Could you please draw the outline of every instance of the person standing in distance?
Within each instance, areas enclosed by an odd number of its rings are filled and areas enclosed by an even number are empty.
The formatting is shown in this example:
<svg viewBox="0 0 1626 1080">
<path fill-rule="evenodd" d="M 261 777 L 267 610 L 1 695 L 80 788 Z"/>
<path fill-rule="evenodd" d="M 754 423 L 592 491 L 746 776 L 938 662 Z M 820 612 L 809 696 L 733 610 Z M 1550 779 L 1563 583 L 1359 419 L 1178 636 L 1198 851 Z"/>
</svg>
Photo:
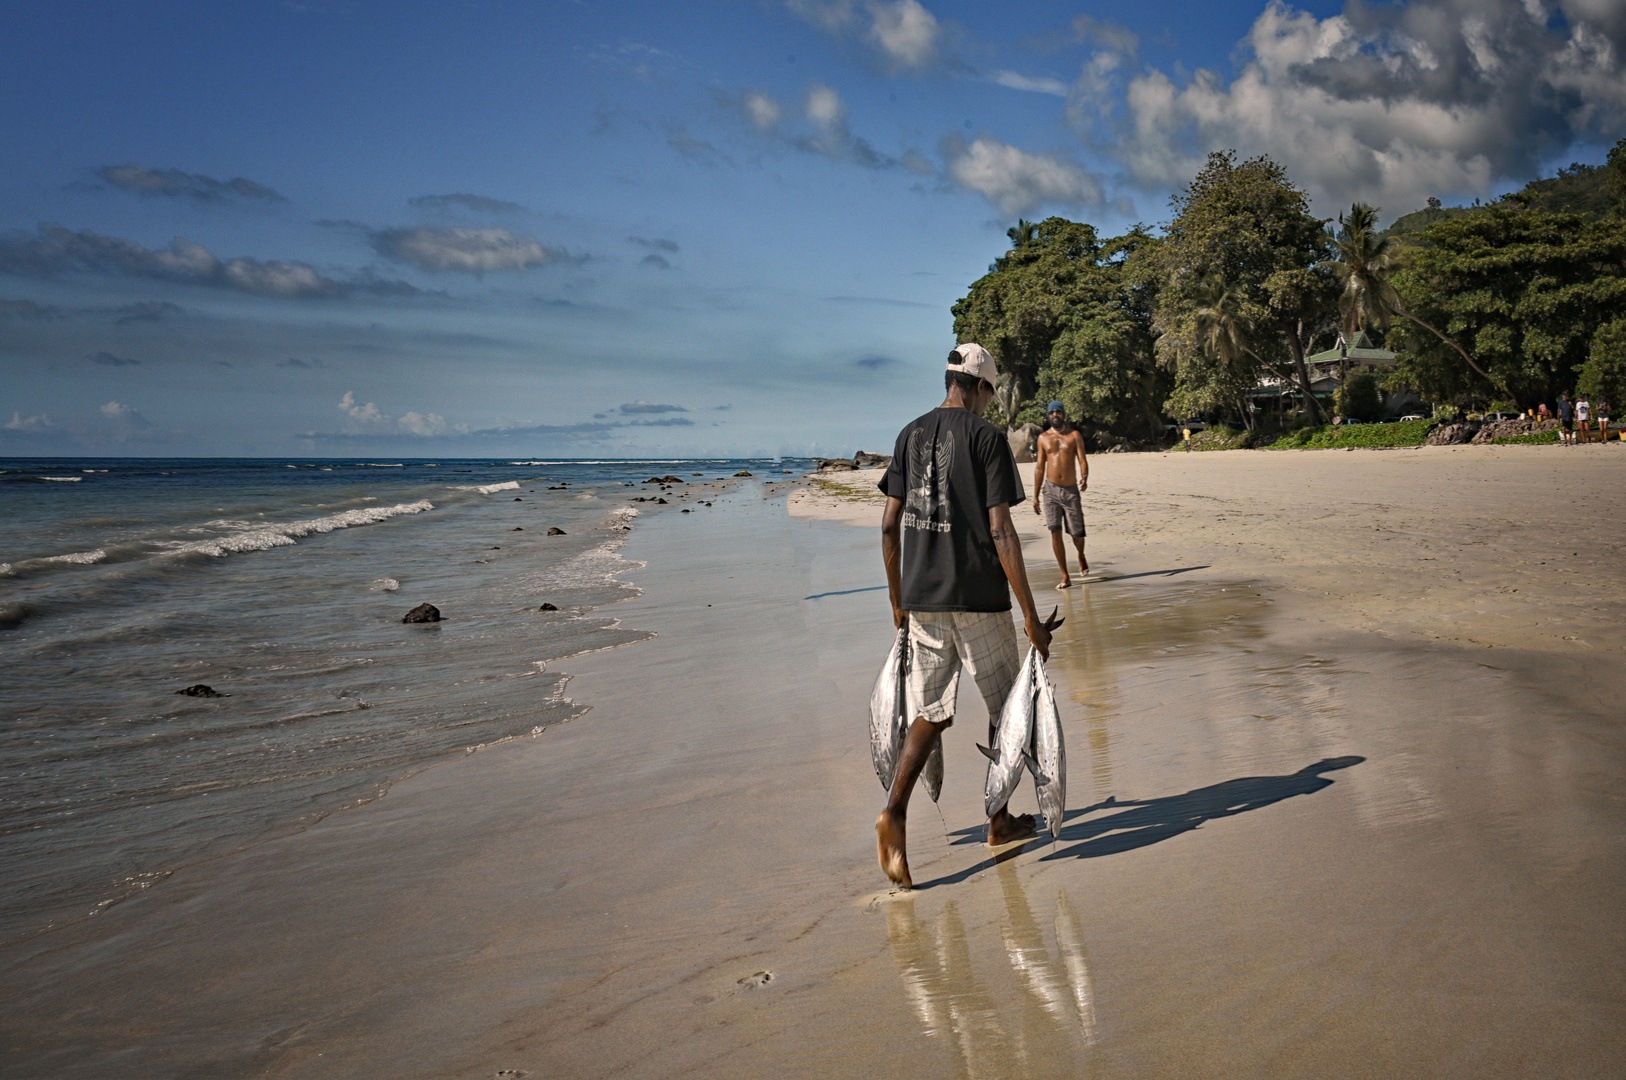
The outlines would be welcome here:
<svg viewBox="0 0 1626 1080">
<path fill-rule="evenodd" d="M 879 486 L 887 501 L 882 516 L 882 548 L 895 627 L 908 626 L 908 699 L 916 716 L 908 729 L 888 800 L 876 823 L 878 857 L 883 872 L 896 884 L 912 887 L 906 852 L 906 816 L 909 799 L 931 750 L 952 721 L 961 668 L 968 669 L 988 709 L 990 745 L 999 715 L 1020 667 L 1010 605 L 1014 592 L 1031 645 L 1046 659 L 1051 636 L 1035 608 L 1010 507 L 1026 498 L 1006 436 L 981 417 L 993 398 L 997 371 L 992 356 L 979 344 L 965 343 L 949 353 L 943 404 L 906 425 L 896 440 L 892 462 Z M 1033 815 L 1014 816 L 1002 807 L 988 822 L 987 840 L 995 846 L 1036 835 Z"/>
<path fill-rule="evenodd" d="M 1574 445 L 1574 420 L 1575 410 L 1566 391 L 1559 394 L 1558 408 L 1558 414 L 1561 425 L 1561 445 Z"/>
<path fill-rule="evenodd" d="M 1087 489 L 1088 465 L 1082 435 L 1066 418 L 1063 402 L 1051 401 L 1047 410 L 1050 429 L 1039 436 L 1034 474 L 1036 486 L 1033 505 L 1035 513 L 1042 515 L 1051 534 L 1053 550 L 1063 577 L 1057 588 L 1066 589 L 1071 585 L 1062 533 L 1064 525 L 1077 551 L 1081 575 L 1087 574 L 1089 569 L 1085 553 L 1086 530 L 1080 494 Z"/>
</svg>

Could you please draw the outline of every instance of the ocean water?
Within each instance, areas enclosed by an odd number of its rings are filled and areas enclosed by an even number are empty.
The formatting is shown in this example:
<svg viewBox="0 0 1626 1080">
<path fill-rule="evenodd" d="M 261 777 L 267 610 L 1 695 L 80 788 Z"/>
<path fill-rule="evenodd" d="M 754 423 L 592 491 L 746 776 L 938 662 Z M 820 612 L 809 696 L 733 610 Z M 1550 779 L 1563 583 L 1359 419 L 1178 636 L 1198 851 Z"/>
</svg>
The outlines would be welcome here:
<svg viewBox="0 0 1626 1080">
<path fill-rule="evenodd" d="M 637 642 L 648 635 L 619 623 L 610 605 L 638 592 L 618 551 L 641 513 L 675 511 L 735 482 L 734 472 L 801 467 L 757 459 L 645 462 L 390 460 L 0 460 L 0 826 L 1 944 L 87 917 L 161 881 L 180 866 L 241 848 L 381 795 L 390 784 L 427 766 L 505 739 L 532 736 L 591 707 L 566 695 L 569 656 Z M 443 622 L 406 626 L 402 615 L 423 601 L 440 608 Z M 649 476 L 683 475 L 659 506 Z M 176 691 L 202 683 L 222 696 L 185 697 Z"/>
</svg>

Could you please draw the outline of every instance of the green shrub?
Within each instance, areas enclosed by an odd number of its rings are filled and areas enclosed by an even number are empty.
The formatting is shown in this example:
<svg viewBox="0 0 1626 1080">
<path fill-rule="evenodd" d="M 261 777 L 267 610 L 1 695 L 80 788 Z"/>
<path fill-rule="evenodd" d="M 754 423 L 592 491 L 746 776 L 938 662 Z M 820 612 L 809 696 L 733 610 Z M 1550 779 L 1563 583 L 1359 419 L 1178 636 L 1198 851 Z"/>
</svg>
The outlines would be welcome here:
<svg viewBox="0 0 1626 1080">
<path fill-rule="evenodd" d="M 1561 434 L 1556 430 L 1529 434 L 1492 438 L 1492 443 L 1496 445 L 1511 444 L 1530 444 L 1559 443 Z"/>
<path fill-rule="evenodd" d="M 1194 433 L 1190 438 L 1174 448 L 1189 451 L 1199 451 L 1245 449 L 1252 448 L 1254 444 L 1254 433 L 1250 431 L 1232 429 L 1221 426 Z"/>
<path fill-rule="evenodd" d="M 1385 424 L 1324 425 L 1304 428 L 1287 434 L 1270 444 L 1269 449 L 1334 449 L 1356 447 L 1408 447 L 1421 445 L 1436 421 L 1425 419 Z"/>
<path fill-rule="evenodd" d="M 1358 371 L 1348 377 L 1335 393 L 1335 408 L 1339 415 L 1358 421 L 1368 422 L 1378 419 L 1383 407 L 1375 377 L 1369 371 Z"/>
</svg>

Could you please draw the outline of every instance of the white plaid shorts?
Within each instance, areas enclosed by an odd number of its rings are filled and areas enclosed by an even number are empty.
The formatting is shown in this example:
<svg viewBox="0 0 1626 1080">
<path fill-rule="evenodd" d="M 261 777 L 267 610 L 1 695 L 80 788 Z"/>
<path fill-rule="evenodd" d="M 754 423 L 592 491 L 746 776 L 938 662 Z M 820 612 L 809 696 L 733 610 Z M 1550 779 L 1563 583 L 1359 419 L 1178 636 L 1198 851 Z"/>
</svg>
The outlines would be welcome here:
<svg viewBox="0 0 1626 1080">
<path fill-rule="evenodd" d="M 937 724 L 953 718 L 962 663 L 970 672 L 992 718 L 997 718 L 1019 671 L 1018 650 L 1012 612 L 910 612 L 909 619 L 910 663 L 908 688 L 914 716 L 922 716 Z"/>
</svg>

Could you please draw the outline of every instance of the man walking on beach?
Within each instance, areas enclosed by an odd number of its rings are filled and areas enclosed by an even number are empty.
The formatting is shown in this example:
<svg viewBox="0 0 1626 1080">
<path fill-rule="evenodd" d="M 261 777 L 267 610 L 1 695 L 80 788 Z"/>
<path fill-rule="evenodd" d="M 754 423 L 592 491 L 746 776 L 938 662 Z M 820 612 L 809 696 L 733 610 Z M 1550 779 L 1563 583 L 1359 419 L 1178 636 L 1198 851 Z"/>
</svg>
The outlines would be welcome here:
<svg viewBox="0 0 1626 1080">
<path fill-rule="evenodd" d="M 1558 412 L 1561 425 L 1561 444 L 1566 445 L 1573 445 L 1574 436 L 1573 432 L 1574 412 L 1574 407 L 1569 398 L 1567 392 L 1561 392 L 1558 401 Z"/>
<path fill-rule="evenodd" d="M 980 416 L 994 398 L 995 362 L 982 346 L 967 342 L 949 353 L 943 404 L 908 424 L 897 438 L 891 465 L 878 486 L 887 498 L 882 520 L 882 547 L 895 626 L 908 625 L 909 671 L 908 699 L 917 711 L 906 738 L 887 803 L 876 823 L 879 862 L 889 879 L 906 887 L 912 886 L 906 855 L 906 813 L 911 792 L 941 732 L 952 724 L 961 667 L 968 669 L 988 709 L 990 746 L 1000 712 L 1020 667 L 1009 596 L 1015 593 L 1031 644 L 1047 659 L 1050 636 L 1035 608 L 1010 507 L 1025 500 L 1007 438 Z M 1003 807 L 989 819 L 987 842 L 997 846 L 1037 834 L 1033 815 L 1012 816 Z"/>
<path fill-rule="evenodd" d="M 1042 515 L 1051 534 L 1053 550 L 1063 577 L 1057 588 L 1066 590 L 1071 584 L 1062 535 L 1064 525 L 1077 550 L 1081 575 L 1087 574 L 1089 569 L 1085 553 L 1085 526 L 1080 493 L 1087 489 L 1088 464 L 1082 436 L 1066 419 L 1063 402 L 1051 401 L 1047 410 L 1051 430 L 1042 433 L 1037 441 L 1037 457 L 1035 467 L 1036 488 L 1033 505 L 1035 513 Z"/>
</svg>

